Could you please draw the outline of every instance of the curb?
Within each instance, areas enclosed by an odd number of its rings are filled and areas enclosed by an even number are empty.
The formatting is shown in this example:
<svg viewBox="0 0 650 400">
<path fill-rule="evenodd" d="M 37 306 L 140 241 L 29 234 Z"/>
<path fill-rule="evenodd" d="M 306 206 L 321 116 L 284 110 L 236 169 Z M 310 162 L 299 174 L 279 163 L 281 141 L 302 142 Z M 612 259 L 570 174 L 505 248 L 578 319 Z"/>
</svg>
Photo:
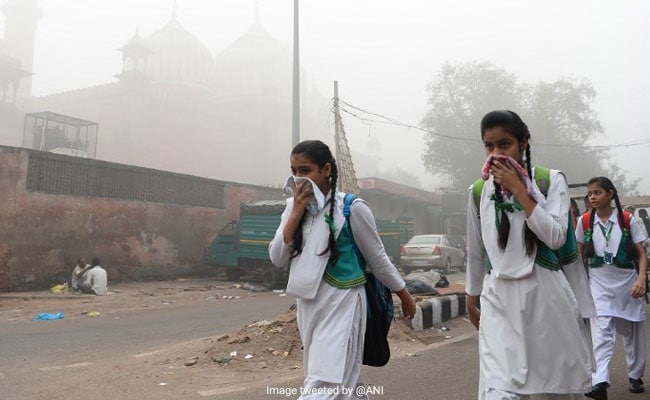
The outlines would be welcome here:
<svg viewBox="0 0 650 400">
<path fill-rule="evenodd" d="M 416 312 L 413 319 L 409 323 L 410 327 L 415 331 L 431 328 L 434 324 L 446 321 L 462 315 L 466 315 L 466 299 L 465 295 L 456 294 L 447 296 L 435 297 L 421 301 L 416 304 Z"/>
</svg>

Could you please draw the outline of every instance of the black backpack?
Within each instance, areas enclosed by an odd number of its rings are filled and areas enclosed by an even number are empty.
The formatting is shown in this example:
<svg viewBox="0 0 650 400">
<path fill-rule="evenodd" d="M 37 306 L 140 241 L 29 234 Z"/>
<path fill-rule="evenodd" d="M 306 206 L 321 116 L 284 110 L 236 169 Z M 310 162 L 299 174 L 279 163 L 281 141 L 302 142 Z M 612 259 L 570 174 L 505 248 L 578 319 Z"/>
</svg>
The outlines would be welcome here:
<svg viewBox="0 0 650 400">
<path fill-rule="evenodd" d="M 391 291 L 376 278 L 372 273 L 365 272 L 365 288 L 367 300 L 367 318 L 364 344 L 363 361 L 364 365 L 380 367 L 386 365 L 390 358 L 390 348 L 388 342 L 388 334 L 394 315 L 394 306 Z M 346 194 L 344 201 L 343 213 L 346 219 L 353 248 L 361 267 L 365 268 L 365 262 L 354 240 L 350 223 L 350 207 L 356 196 L 353 194 Z"/>
</svg>

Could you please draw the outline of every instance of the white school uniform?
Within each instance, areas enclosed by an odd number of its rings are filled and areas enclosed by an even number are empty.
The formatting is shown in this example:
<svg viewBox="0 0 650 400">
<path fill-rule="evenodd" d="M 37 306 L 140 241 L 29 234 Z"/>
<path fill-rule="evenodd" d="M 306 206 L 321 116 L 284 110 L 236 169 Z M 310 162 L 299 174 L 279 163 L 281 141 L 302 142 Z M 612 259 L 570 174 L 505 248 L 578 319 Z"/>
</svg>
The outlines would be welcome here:
<svg viewBox="0 0 650 400">
<path fill-rule="evenodd" d="M 506 212 L 511 226 L 506 251 L 499 249 L 494 204 L 490 197 L 494 192 L 493 177 L 485 182 L 480 201 L 480 220 L 477 214 L 471 189 L 468 207 L 468 258 L 466 290 L 469 295 L 480 295 L 481 313 L 479 335 L 480 363 L 480 384 L 479 399 L 507 398 L 517 399 L 533 394 L 549 394 L 562 399 L 574 398 L 590 390 L 592 361 L 590 344 L 576 295 L 563 272 L 549 270 L 534 263 L 534 256 L 526 255 L 523 231 L 526 223 L 537 237 L 552 249 L 558 249 L 564 244 L 567 232 L 569 205 L 568 188 L 564 176 L 557 171 L 551 170 L 548 192 L 545 198 L 532 180 L 538 204 L 528 219 L 523 211 Z M 487 274 L 485 256 L 489 256 L 492 272 Z M 580 263 L 573 263 L 564 268 L 582 268 Z M 509 393 L 508 398 L 498 393 Z M 588 295 L 578 294 L 584 300 Z"/>
<path fill-rule="evenodd" d="M 282 216 L 281 223 L 269 247 L 270 260 L 279 268 L 291 263 L 290 281 L 310 285 L 311 280 L 303 274 L 308 271 L 315 276 L 315 291 L 287 287 L 287 292 L 297 292 L 301 297 L 297 298 L 297 322 L 303 344 L 304 383 L 303 388 L 311 393 L 302 395 L 299 399 L 308 400 L 358 399 L 354 396 L 348 397 L 342 393 L 341 386 L 353 389 L 363 384 L 360 378 L 366 321 L 366 301 L 364 285 L 348 289 L 339 289 L 328 284 L 323 278 L 324 268 L 320 256 L 305 253 L 306 249 L 313 248 L 320 254 L 327 246 L 327 227 L 323 218 L 329 211 L 329 204 L 315 216 L 307 215 L 303 224 L 303 254 L 290 260 L 291 246 L 284 243 L 283 231 L 293 206 L 293 199 L 289 198 Z M 405 288 L 405 282 L 386 254 L 382 243 L 377 233 L 373 214 L 364 200 L 356 199 L 351 207 L 350 223 L 356 244 L 374 275 L 394 292 Z M 337 192 L 334 219 L 338 234 L 345 220 L 342 212 L 344 193 Z M 315 394 L 317 388 L 333 388 L 329 393 Z M 295 273 L 300 274 L 296 280 L 291 277 Z"/>
<path fill-rule="evenodd" d="M 592 376 L 593 384 L 609 381 L 609 368 L 614 351 L 617 332 L 623 336 L 629 377 L 639 380 L 644 374 L 646 359 L 645 333 L 644 322 L 646 318 L 645 302 L 643 298 L 632 298 L 631 293 L 632 287 L 638 276 L 636 269 L 626 269 L 611 265 L 605 264 L 596 268 L 589 268 L 590 284 L 596 307 L 597 315 L 592 321 L 591 326 L 594 354 L 596 361 L 596 370 Z M 622 236 L 622 232 L 618 220 L 618 212 L 615 208 L 608 220 L 604 222 L 598 217 L 594 217 L 592 232 L 592 241 L 596 256 L 603 257 L 605 251 L 612 252 L 612 258 L 616 256 Z M 640 243 L 647 240 L 647 236 L 632 216 L 630 222 L 631 238 L 634 243 Z M 576 228 L 576 240 L 581 243 L 585 241 L 581 215 Z M 610 240 L 606 240 L 602 230 L 609 231 L 611 226 Z"/>
</svg>

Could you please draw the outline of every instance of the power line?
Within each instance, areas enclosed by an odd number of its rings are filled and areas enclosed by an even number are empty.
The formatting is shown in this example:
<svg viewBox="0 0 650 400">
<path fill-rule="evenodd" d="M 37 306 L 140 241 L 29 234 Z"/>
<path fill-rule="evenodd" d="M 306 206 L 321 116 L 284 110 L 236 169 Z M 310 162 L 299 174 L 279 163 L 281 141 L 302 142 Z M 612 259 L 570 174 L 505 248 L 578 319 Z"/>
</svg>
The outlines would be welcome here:
<svg viewBox="0 0 650 400">
<path fill-rule="evenodd" d="M 419 126 L 394 119 L 378 113 L 368 111 L 353 105 L 343 100 L 339 100 L 340 103 L 356 111 L 351 111 L 344 107 L 339 107 L 339 110 L 342 111 L 366 124 L 370 124 L 374 123 L 397 126 L 404 128 L 418 130 L 436 137 L 453 140 L 472 142 L 482 142 L 482 139 L 449 135 L 436 132 Z M 648 139 L 640 139 L 629 142 L 612 145 L 580 145 L 568 143 L 535 143 L 535 146 L 564 147 L 580 149 L 603 150 L 608 150 L 620 148 L 633 147 L 644 145 L 650 145 L 650 138 Z M 366 117 L 358 114 L 366 114 L 376 118 Z"/>
</svg>

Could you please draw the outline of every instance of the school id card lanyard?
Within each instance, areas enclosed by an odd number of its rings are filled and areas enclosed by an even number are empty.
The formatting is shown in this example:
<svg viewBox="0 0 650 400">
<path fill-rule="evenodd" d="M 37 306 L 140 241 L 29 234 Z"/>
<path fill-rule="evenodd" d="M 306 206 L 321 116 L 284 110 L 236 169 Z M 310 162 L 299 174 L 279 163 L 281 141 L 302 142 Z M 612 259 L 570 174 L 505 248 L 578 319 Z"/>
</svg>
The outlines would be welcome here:
<svg viewBox="0 0 650 400">
<path fill-rule="evenodd" d="M 604 252 L 604 260 L 605 264 L 611 265 L 613 262 L 613 253 L 608 251 L 609 247 L 609 242 L 614 224 L 610 221 L 608 221 L 608 226 L 607 231 L 602 224 L 598 223 L 598 225 L 602 233 L 605 240 L 606 244 Z"/>
</svg>

